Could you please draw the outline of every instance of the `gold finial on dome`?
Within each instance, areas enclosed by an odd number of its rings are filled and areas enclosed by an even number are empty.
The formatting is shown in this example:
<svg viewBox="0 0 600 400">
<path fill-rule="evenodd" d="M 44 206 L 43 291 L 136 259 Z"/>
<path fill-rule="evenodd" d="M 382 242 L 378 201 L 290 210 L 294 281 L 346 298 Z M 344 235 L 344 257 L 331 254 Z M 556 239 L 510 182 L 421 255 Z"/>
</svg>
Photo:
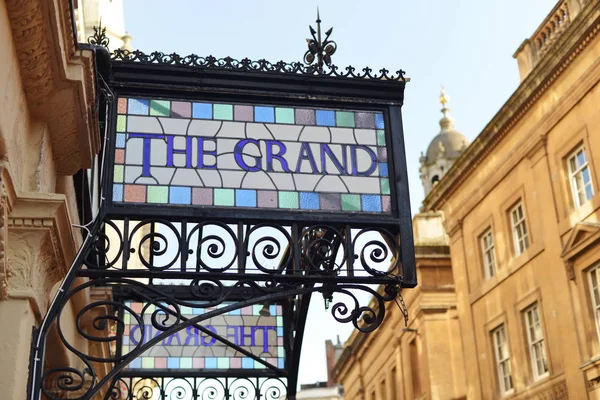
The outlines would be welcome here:
<svg viewBox="0 0 600 400">
<path fill-rule="evenodd" d="M 449 97 L 446 92 L 444 87 L 442 85 L 441 88 L 441 94 L 439 100 L 440 102 L 443 106 L 443 108 L 446 108 L 446 106 L 449 101 Z"/>
<path fill-rule="evenodd" d="M 442 105 L 442 109 L 443 117 L 440 121 L 440 125 L 442 130 L 442 132 L 447 131 L 453 128 L 454 124 L 453 119 L 449 115 L 449 109 L 447 105 L 450 99 L 444 87 L 442 85 L 441 90 L 441 94 L 439 100 Z"/>
</svg>

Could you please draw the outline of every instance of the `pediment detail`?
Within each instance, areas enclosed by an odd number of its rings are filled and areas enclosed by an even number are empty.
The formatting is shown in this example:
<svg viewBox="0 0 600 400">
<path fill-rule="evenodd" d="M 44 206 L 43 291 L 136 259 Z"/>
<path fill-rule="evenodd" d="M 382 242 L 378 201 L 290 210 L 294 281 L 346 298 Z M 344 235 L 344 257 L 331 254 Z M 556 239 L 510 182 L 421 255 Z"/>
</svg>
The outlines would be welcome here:
<svg viewBox="0 0 600 400">
<path fill-rule="evenodd" d="M 600 239 L 600 223 L 584 222 L 580 222 L 575 225 L 570 234 L 562 250 L 561 257 L 566 261 L 573 259 L 580 252 L 596 241 Z"/>
</svg>

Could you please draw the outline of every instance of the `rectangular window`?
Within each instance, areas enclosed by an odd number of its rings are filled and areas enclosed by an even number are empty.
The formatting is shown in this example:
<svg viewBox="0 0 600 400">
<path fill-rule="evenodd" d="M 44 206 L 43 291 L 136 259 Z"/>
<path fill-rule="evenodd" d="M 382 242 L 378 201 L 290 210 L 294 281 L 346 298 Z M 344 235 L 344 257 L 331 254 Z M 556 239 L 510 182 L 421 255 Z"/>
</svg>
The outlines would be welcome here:
<svg viewBox="0 0 600 400">
<path fill-rule="evenodd" d="M 517 256 L 523 253 L 529 246 L 529 240 L 528 233 L 526 225 L 525 216 L 521 201 L 516 206 L 511 209 L 510 213 L 510 217 L 515 253 Z"/>
<path fill-rule="evenodd" d="M 489 228 L 481 235 L 480 240 L 481 253 L 483 258 L 483 263 L 485 278 L 488 279 L 494 276 L 496 271 L 496 265 L 494 249 L 494 242 L 491 228 Z"/>
<path fill-rule="evenodd" d="M 600 339 L 600 289 L 599 285 L 600 279 L 600 266 L 595 266 L 589 273 L 590 291 L 593 308 L 594 319 L 596 324 L 597 332 Z"/>
<path fill-rule="evenodd" d="M 542 328 L 540 318 L 538 305 L 536 303 L 524 311 L 524 317 L 527 334 L 527 338 L 534 380 L 538 380 L 548 375 L 548 368 Z"/>
<path fill-rule="evenodd" d="M 497 328 L 492 331 L 493 344 L 496 361 L 499 384 L 501 394 L 507 394 L 513 390 L 513 386 L 510 363 L 510 356 L 504 323 Z"/>
<path fill-rule="evenodd" d="M 417 345 L 416 339 L 413 339 L 409 345 L 409 351 L 411 366 L 411 373 L 413 393 L 413 397 L 419 397 L 422 393 L 420 374 L 420 370 L 418 350 Z"/>
<path fill-rule="evenodd" d="M 569 171 L 569 179 L 574 203 L 577 208 L 593 197 L 593 189 L 590 170 L 586 153 L 584 147 L 582 146 L 569 155 L 567 163 Z"/>
<path fill-rule="evenodd" d="M 387 391 L 386 387 L 386 383 L 385 379 L 381 381 L 380 386 L 380 396 L 381 400 L 387 400 L 387 396 L 386 395 Z"/>
<path fill-rule="evenodd" d="M 397 371 L 396 367 L 393 367 L 391 371 L 391 400 L 395 400 L 398 398 L 396 394 L 400 389 L 397 384 Z"/>
</svg>

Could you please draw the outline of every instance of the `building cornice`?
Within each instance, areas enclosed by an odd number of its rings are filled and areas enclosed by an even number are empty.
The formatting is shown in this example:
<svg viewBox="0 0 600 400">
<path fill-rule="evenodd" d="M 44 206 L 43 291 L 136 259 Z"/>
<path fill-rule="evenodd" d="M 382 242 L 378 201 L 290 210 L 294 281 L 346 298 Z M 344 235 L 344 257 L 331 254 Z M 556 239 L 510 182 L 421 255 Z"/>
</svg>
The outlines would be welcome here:
<svg viewBox="0 0 600 400">
<path fill-rule="evenodd" d="M 27 102 L 28 108 L 33 118 L 47 124 L 50 134 L 58 174 L 73 174 L 80 169 L 90 167 L 94 156 L 99 150 L 99 139 L 96 109 L 96 97 L 94 55 L 92 51 L 79 49 L 75 41 L 71 6 L 69 0 L 5 0 L 11 27 L 16 54 L 19 64 L 22 86 Z"/>
<path fill-rule="evenodd" d="M 581 53 L 600 31 L 600 2 L 590 2 L 579 14 L 555 43 L 553 52 L 547 52 L 534 69 L 521 84 L 515 92 L 472 143 L 461 155 L 452 166 L 448 172 L 424 199 L 422 209 L 424 211 L 441 209 L 447 200 L 457 189 L 476 169 L 498 144 L 525 115 L 566 69 Z"/>
</svg>

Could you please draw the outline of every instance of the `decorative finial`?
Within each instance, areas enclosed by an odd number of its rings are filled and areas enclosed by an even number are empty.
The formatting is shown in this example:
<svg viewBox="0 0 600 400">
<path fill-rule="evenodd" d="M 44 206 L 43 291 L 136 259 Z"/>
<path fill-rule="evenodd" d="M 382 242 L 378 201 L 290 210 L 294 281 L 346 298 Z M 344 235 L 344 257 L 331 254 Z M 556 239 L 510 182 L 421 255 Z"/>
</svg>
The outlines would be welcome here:
<svg viewBox="0 0 600 400">
<path fill-rule="evenodd" d="M 443 105 L 443 108 L 446 108 L 446 106 L 449 101 L 449 97 L 446 92 L 444 86 L 441 86 L 441 94 L 439 100 L 442 105 Z"/>
<path fill-rule="evenodd" d="M 307 38 L 308 49 L 304 56 L 304 62 L 308 65 L 312 64 L 316 59 L 318 72 L 322 72 L 324 64 L 330 67 L 331 63 L 331 57 L 335 52 L 337 48 L 337 44 L 333 41 L 328 40 L 332 32 L 333 28 L 331 28 L 325 32 L 325 38 L 322 42 L 321 31 L 321 22 L 319 8 L 317 8 L 317 17 L 316 21 L 317 25 L 317 31 L 311 25 L 309 28 L 312 38 L 313 39 Z"/>
<path fill-rule="evenodd" d="M 101 26 L 101 19 L 100 19 L 98 27 L 93 26 L 94 34 L 88 38 L 88 44 L 98 45 L 102 46 L 108 49 L 109 41 L 110 41 L 106 33 L 106 28 Z"/>
<path fill-rule="evenodd" d="M 454 127 L 454 121 L 449 115 L 449 109 L 447 105 L 450 98 L 447 93 L 444 87 L 442 85 L 441 90 L 441 94 L 439 100 L 442 105 L 442 109 L 443 117 L 440 121 L 440 124 L 442 131 L 448 131 Z"/>
</svg>

